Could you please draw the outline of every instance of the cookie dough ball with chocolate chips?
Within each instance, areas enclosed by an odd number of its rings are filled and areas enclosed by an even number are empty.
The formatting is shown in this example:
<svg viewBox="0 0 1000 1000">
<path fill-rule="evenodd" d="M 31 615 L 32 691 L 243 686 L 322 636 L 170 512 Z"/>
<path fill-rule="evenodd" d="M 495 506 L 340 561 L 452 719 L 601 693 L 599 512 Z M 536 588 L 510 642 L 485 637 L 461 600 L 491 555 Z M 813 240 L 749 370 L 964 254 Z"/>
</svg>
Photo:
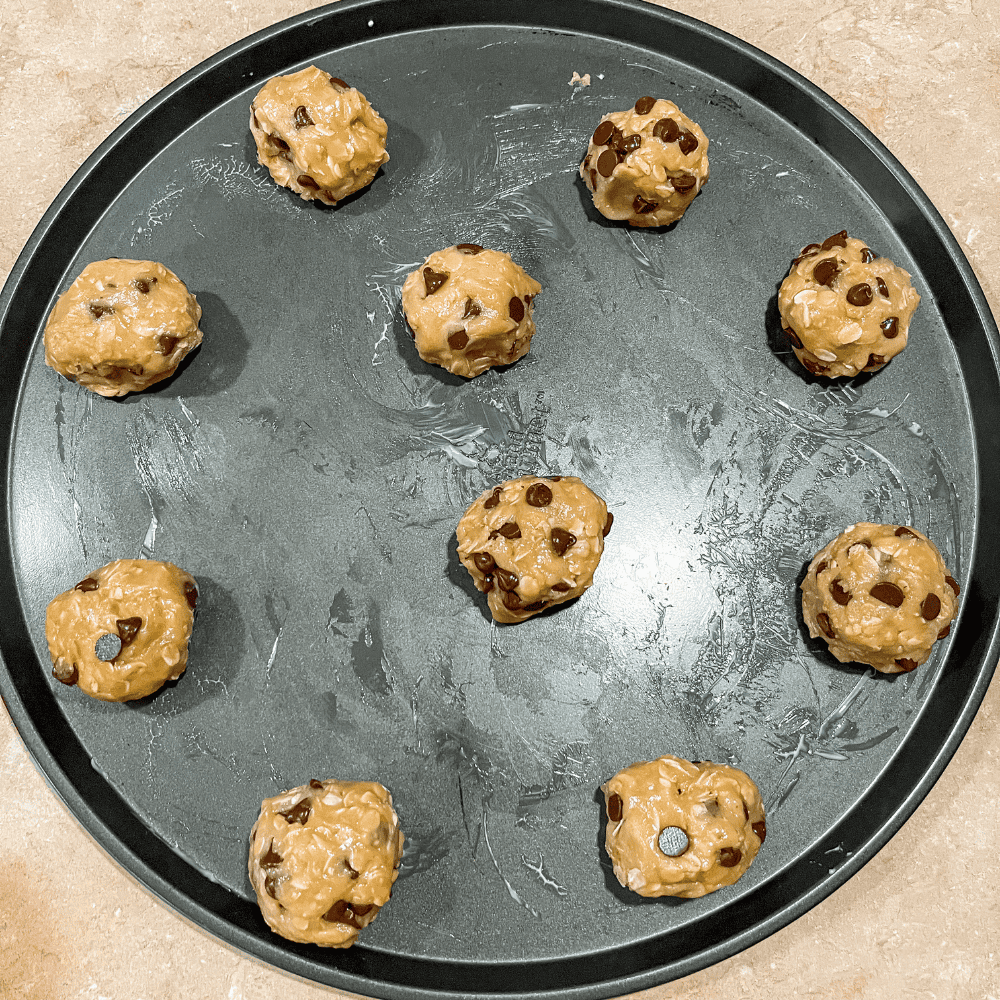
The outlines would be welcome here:
<svg viewBox="0 0 1000 1000">
<path fill-rule="evenodd" d="M 257 94 L 251 106 L 250 128 L 257 146 L 259 163 L 267 168 L 275 181 L 307 200 L 317 199 L 330 206 L 369 185 L 379 169 L 389 158 L 386 148 L 387 125 L 359 90 L 313 66 L 292 74 L 271 78 Z"/>
<path fill-rule="evenodd" d="M 708 140 L 701 128 L 670 101 L 647 96 L 639 99 L 632 109 L 605 115 L 594 132 L 579 172 L 593 196 L 594 205 L 603 216 L 614 220 L 623 220 L 636 227 L 655 227 L 667 225 L 679 220 L 709 178 Z"/>
<path fill-rule="evenodd" d="M 330 780 L 316 780 L 263 801 L 259 818 L 252 827 L 248 871 L 263 917 L 273 931 L 289 940 L 337 948 L 350 947 L 357 939 L 359 930 L 371 923 L 390 898 L 392 886 L 397 878 L 404 840 L 389 792 L 379 783 Z"/>
<path fill-rule="evenodd" d="M 831 378 L 877 371 L 906 347 L 910 321 L 920 299 L 906 271 L 874 253 L 863 241 L 848 236 L 845 230 L 801 249 L 779 289 L 778 306 L 783 328 L 798 359 L 812 374 Z"/>
<path fill-rule="evenodd" d="M 89 696 L 106 701 L 130 701 L 153 694 L 167 681 L 179 678 L 186 668 L 197 595 L 195 578 L 171 563 L 151 560 L 116 560 L 89 575 L 49 603 L 46 616 L 46 636 L 55 677 L 66 685 L 76 685 Z"/>
<path fill-rule="evenodd" d="M 472 378 L 494 366 L 510 364 L 527 354 L 534 334 L 533 303 L 541 288 L 507 253 L 483 248 L 476 244 L 464 243 L 432 253 L 419 268 L 407 277 L 402 290 L 402 306 L 420 358 L 466 378 Z"/>
<path fill-rule="evenodd" d="M 814 556 L 801 586 L 803 615 L 811 636 L 825 639 L 832 654 L 840 661 L 865 663 L 884 673 L 909 672 L 927 660 L 935 641 L 947 636 L 957 611 L 959 584 L 951 577 L 936 546 L 924 534 L 908 526 L 860 523 L 847 528 Z"/>
<path fill-rule="evenodd" d="M 89 264 L 57 301 L 47 321 L 44 333 L 45 362 L 61 375 L 107 398 L 142 390 L 172 375 L 186 355 L 201 343 L 203 334 L 198 325 L 202 315 L 201 307 L 177 275 L 163 265 L 149 261 L 114 258 Z"/>
<path fill-rule="evenodd" d="M 591 586 L 613 519 L 604 501 L 576 477 L 549 477 L 526 476 L 505 482 L 483 493 L 467 510 L 457 526 L 458 556 L 473 578 L 479 591 L 484 591 L 494 620 L 505 623 L 522 622 L 545 608 L 571 600 Z"/>
<path fill-rule="evenodd" d="M 631 764 L 602 785 L 608 819 L 604 843 L 619 883 L 640 895 L 650 897 L 671 896 L 695 898 L 736 882 L 748 869 L 766 838 L 766 825 L 762 799 L 754 782 L 742 770 L 709 762 L 690 762 L 668 754 L 656 760 Z"/>
</svg>

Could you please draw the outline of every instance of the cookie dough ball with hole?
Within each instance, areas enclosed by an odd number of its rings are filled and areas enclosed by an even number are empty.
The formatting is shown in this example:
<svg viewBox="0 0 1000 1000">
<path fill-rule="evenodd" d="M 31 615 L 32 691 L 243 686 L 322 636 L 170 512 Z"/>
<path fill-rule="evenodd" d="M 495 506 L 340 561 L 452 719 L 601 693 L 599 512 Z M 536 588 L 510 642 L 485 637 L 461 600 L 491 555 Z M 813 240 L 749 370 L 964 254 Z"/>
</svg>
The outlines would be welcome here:
<svg viewBox="0 0 1000 1000">
<path fill-rule="evenodd" d="M 292 941 L 338 948 L 350 947 L 357 939 L 359 930 L 372 922 L 391 896 L 392 885 L 397 878 L 404 840 L 389 792 L 379 783 L 330 780 L 315 780 L 262 802 L 260 816 L 252 827 L 248 871 L 263 917 L 274 932 Z"/>
<path fill-rule="evenodd" d="M 524 476 L 501 484 L 483 493 L 467 510 L 457 526 L 458 555 L 480 591 L 484 591 L 494 620 L 505 623 L 522 622 L 544 609 L 578 597 L 591 586 L 613 519 L 604 501 L 575 476 L 551 477 Z"/>
<path fill-rule="evenodd" d="M 685 760 L 668 754 L 656 760 L 631 764 L 602 785 L 608 819 L 604 843 L 619 883 L 640 895 L 650 897 L 671 896 L 694 898 L 735 883 L 748 869 L 766 838 L 764 807 L 757 786 L 743 771 L 721 764 Z"/>
<path fill-rule="evenodd" d="M 80 581 L 74 588 L 55 597 L 48 605 L 46 617 L 46 637 L 56 679 L 67 685 L 78 685 L 83 692 L 99 700 L 120 702 L 143 698 L 156 692 L 166 681 L 177 679 L 185 671 L 197 597 L 196 582 L 191 575 L 168 562 L 124 559 L 111 562 Z"/>
<path fill-rule="evenodd" d="M 908 526 L 860 523 L 847 528 L 814 556 L 801 586 L 803 615 L 811 636 L 825 639 L 831 652 L 839 661 L 865 663 L 884 673 L 909 672 L 927 660 L 936 641 L 947 636 L 957 611 L 959 584 L 950 576 L 937 547 L 924 534 Z"/>
<path fill-rule="evenodd" d="M 510 364 L 527 354 L 534 334 L 533 301 L 542 288 L 507 253 L 483 248 L 477 244 L 463 243 L 432 253 L 421 267 L 407 277 L 402 290 L 402 306 L 420 358 L 466 378 L 472 378 L 494 366 Z"/>
<path fill-rule="evenodd" d="M 107 398 L 143 390 L 173 374 L 185 356 L 201 343 L 203 334 L 198 325 L 202 315 L 201 307 L 177 275 L 163 265 L 149 261 L 114 258 L 89 264 L 57 301 L 47 321 L 44 333 L 45 362 L 61 375 Z"/>
<path fill-rule="evenodd" d="M 874 253 L 863 241 L 848 236 L 845 230 L 801 249 L 779 289 L 778 306 L 783 328 L 799 361 L 814 375 L 832 378 L 877 371 L 903 350 L 907 344 L 909 323 L 920 299 L 906 271 Z"/>
<path fill-rule="evenodd" d="M 307 200 L 316 199 L 330 206 L 369 185 L 380 168 L 389 158 L 386 148 L 387 125 L 359 90 L 313 66 L 292 74 L 271 78 L 257 94 L 251 106 L 250 128 L 257 146 L 259 163 L 267 168 L 275 181 Z"/>
<path fill-rule="evenodd" d="M 612 220 L 623 220 L 636 227 L 655 227 L 667 225 L 680 219 L 709 178 L 708 140 L 701 128 L 670 101 L 647 96 L 639 99 L 632 109 L 605 115 L 593 134 L 579 172 L 593 196 L 594 205 L 601 214 Z"/>
</svg>

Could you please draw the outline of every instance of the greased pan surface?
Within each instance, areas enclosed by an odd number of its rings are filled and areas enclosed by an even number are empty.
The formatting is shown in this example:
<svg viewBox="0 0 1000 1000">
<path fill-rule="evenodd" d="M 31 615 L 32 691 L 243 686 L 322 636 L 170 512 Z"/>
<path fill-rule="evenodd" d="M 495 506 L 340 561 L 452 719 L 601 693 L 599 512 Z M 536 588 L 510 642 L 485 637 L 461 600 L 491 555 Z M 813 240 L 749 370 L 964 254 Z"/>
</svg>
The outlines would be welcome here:
<svg viewBox="0 0 1000 1000">
<path fill-rule="evenodd" d="M 2 693 L 25 741 L 61 796 L 109 853 L 171 904 L 225 940 L 304 977 L 368 995 L 617 994 L 679 976 L 723 958 L 788 922 L 849 877 L 902 824 L 942 769 L 970 723 L 997 660 L 996 545 L 981 527 L 995 519 L 997 411 L 996 331 L 971 272 L 934 210 L 884 149 L 829 99 L 760 53 L 688 18 L 633 3 L 463 4 L 459 12 L 415 3 L 341 4 L 276 26 L 204 63 L 137 112 L 83 167 L 43 220 L 4 290 L 2 344 L 20 385 L 0 400 L 0 424 L 7 439 L 4 583 L 16 598 L 2 627 Z M 409 844 L 392 902 L 349 953 L 288 945 L 265 930 L 245 876 L 246 837 L 264 795 L 325 776 L 380 779 L 392 790 Z M 755 777 L 768 805 L 768 843 L 738 886 L 697 901 L 642 901 L 618 888 L 604 855 L 598 785 L 623 765 L 664 752 L 733 762 Z M 963 588 L 962 621 L 922 669 L 893 680 L 835 662 L 803 634 L 796 589 L 808 557 L 846 524 L 863 519 L 912 523 L 933 536 Z M 46 601 L 106 560 L 142 553 L 178 563 L 198 578 L 201 597 L 188 674 L 152 699 L 125 707 L 95 703 L 51 679 L 42 631 Z M 607 500 L 616 519 L 594 587 L 575 604 L 515 627 L 492 627 L 454 552 L 454 523 L 483 487 L 524 472 L 579 475 Z M 205 344 L 168 384 L 118 402 L 94 398 L 45 369 L 39 336 L 52 301 L 88 261 L 112 255 L 156 258 L 178 272 L 204 305 Z M 907 351 L 876 376 L 831 388 L 802 373 L 779 335 L 773 297 L 790 258 L 804 244 L 845 227 L 912 273 L 922 298 Z M 247 129 L 248 104 L 265 78 L 312 62 L 360 87 L 388 122 L 391 160 L 368 191 L 331 212 L 273 187 L 256 160 Z M 417 359 L 397 305 L 402 279 L 433 249 L 464 240 L 508 250 L 543 285 L 532 352 L 518 364 L 467 383 Z M 596 216 L 575 174 L 596 121 L 647 93 L 672 98 L 709 133 L 712 180 L 681 222 L 666 232 L 627 231 Z"/>
</svg>

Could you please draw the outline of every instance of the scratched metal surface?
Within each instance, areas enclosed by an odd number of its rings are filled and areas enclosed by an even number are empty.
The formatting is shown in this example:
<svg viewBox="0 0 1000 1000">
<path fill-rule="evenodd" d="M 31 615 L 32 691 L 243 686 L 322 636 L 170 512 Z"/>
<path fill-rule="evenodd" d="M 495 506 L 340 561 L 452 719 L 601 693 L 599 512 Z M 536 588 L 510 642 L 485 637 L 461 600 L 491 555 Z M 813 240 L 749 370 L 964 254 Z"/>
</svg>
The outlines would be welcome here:
<svg viewBox="0 0 1000 1000">
<path fill-rule="evenodd" d="M 201 594 L 188 671 L 180 681 L 137 705 L 102 705 L 51 681 L 52 697 L 98 771 L 166 847 L 250 910 L 245 840 L 262 798 L 315 776 L 380 780 L 392 790 L 408 841 L 394 900 L 362 937 L 371 954 L 462 962 L 563 961 L 650 940 L 707 919 L 784 871 L 847 816 L 906 740 L 947 662 L 947 641 L 916 673 L 890 679 L 835 662 L 803 633 L 796 586 L 812 552 L 857 519 L 915 524 L 935 539 L 956 578 L 968 572 L 979 502 L 967 381 L 926 275 L 882 211 L 840 165 L 779 115 L 672 54 L 598 37 L 511 27 L 452 27 L 321 48 L 283 71 L 313 62 L 359 86 L 388 121 L 391 159 L 368 192 L 331 212 L 275 188 L 255 160 L 245 118 L 259 79 L 209 109 L 113 194 L 65 271 L 51 275 L 54 296 L 90 261 L 112 255 L 153 258 L 177 270 L 204 306 L 205 343 L 171 382 L 144 394 L 109 402 L 56 377 L 44 364 L 39 335 L 25 370 L 13 440 L 10 502 L 13 561 L 39 668 L 47 673 L 43 615 L 49 598 L 110 559 L 143 555 L 175 561 L 197 577 Z M 598 785 L 623 765 L 666 752 L 738 764 L 760 784 L 768 808 L 768 843 L 737 887 L 696 901 L 646 903 L 618 888 L 603 850 Z M 526 472 L 579 475 L 607 500 L 616 520 L 593 588 L 576 603 L 517 626 L 495 627 L 456 557 L 453 529 L 464 508 L 485 486 Z M 798 247 L 845 227 L 912 272 L 922 297 L 908 350 L 879 374 L 832 388 L 803 374 L 776 332 L 775 289 Z M 432 250 L 461 240 L 508 250 L 543 286 L 531 354 L 510 368 L 467 382 L 419 361 L 398 306 L 402 280 Z M 668 231 L 631 231 L 597 217 L 575 171 L 598 118 L 648 93 L 672 97 L 710 135 L 711 181 L 680 224 Z M 307 970 L 343 959 L 289 948 Z M 835 844 L 828 853 L 830 872 L 848 860 Z M 591 74 L 590 87 L 569 84 L 573 71 Z"/>
</svg>

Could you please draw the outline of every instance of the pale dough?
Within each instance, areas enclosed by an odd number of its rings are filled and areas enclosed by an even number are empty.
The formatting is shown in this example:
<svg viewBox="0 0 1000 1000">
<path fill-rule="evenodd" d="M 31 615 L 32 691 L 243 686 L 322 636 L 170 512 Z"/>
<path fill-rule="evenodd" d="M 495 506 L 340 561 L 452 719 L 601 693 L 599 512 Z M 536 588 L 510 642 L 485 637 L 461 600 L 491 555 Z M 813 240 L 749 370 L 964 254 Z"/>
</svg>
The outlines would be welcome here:
<svg viewBox="0 0 1000 1000">
<path fill-rule="evenodd" d="M 825 639 L 832 654 L 841 662 L 863 662 L 884 673 L 909 672 L 926 661 L 936 640 L 947 636 L 957 610 L 959 584 L 949 575 L 938 549 L 924 534 L 908 526 L 859 523 L 845 530 L 815 555 L 801 585 L 803 615 L 811 636 Z"/>
<path fill-rule="evenodd" d="M 361 92 L 314 66 L 292 74 L 271 78 L 257 94 L 251 106 L 250 127 L 257 146 L 259 163 L 267 168 L 275 181 L 307 200 L 317 199 L 330 206 L 369 185 L 380 168 L 389 158 L 386 148 L 387 125 Z"/>
<path fill-rule="evenodd" d="M 608 219 L 628 221 L 634 227 L 655 227 L 667 225 L 679 220 L 709 178 L 708 139 L 700 127 L 670 101 L 646 96 L 639 99 L 631 110 L 606 114 L 593 134 L 579 172 L 592 194 L 595 207 Z"/>
<path fill-rule="evenodd" d="M 779 288 L 778 306 L 783 328 L 797 358 L 812 374 L 830 378 L 877 371 L 903 350 L 907 344 L 910 321 L 920 299 L 906 271 L 874 253 L 864 242 L 841 231 L 819 244 L 810 244 L 802 249 Z"/>
<path fill-rule="evenodd" d="M 404 840 L 389 792 L 379 783 L 330 780 L 315 780 L 262 802 L 260 815 L 252 828 L 248 872 L 264 919 L 273 931 L 289 940 L 328 947 L 347 948 L 357 940 L 359 930 L 371 923 L 388 900 L 398 873 Z"/>
<path fill-rule="evenodd" d="M 107 398 L 142 390 L 172 375 L 186 355 L 201 343 L 203 334 L 198 326 L 203 310 L 178 276 L 163 265 L 149 261 L 113 258 L 89 264 L 57 301 L 45 325 L 44 340 L 46 363 L 61 375 Z"/>
<path fill-rule="evenodd" d="M 619 883 L 640 895 L 650 897 L 671 896 L 694 898 L 733 884 L 746 872 L 766 837 L 764 808 L 757 786 L 742 770 L 709 762 L 692 762 L 666 754 L 657 760 L 633 763 L 603 784 L 607 817 L 605 845 Z M 661 848 L 661 833 L 668 830 L 663 842 L 670 852 L 669 856 Z"/>
<path fill-rule="evenodd" d="M 145 697 L 157 691 L 166 681 L 178 679 L 185 670 L 197 596 L 194 577 L 170 563 L 151 560 L 116 560 L 95 571 L 49 603 L 46 616 L 46 637 L 56 679 L 67 685 L 76 684 L 86 694 L 104 701 L 127 701 Z"/>
<path fill-rule="evenodd" d="M 604 501 L 575 476 L 551 477 L 523 476 L 485 491 L 467 510 L 457 526 L 458 556 L 473 578 L 478 589 L 485 593 L 494 620 L 505 623 L 521 622 L 545 608 L 571 600 L 591 586 L 613 519 Z"/>
<path fill-rule="evenodd" d="M 421 358 L 466 378 L 473 378 L 493 366 L 510 364 L 528 352 L 535 329 L 533 318 L 534 299 L 541 290 L 541 285 L 527 274 L 507 253 L 483 248 L 475 244 L 460 244 L 433 253 L 405 281 L 402 292 L 403 310 L 414 336 L 415 345 Z"/>
</svg>

